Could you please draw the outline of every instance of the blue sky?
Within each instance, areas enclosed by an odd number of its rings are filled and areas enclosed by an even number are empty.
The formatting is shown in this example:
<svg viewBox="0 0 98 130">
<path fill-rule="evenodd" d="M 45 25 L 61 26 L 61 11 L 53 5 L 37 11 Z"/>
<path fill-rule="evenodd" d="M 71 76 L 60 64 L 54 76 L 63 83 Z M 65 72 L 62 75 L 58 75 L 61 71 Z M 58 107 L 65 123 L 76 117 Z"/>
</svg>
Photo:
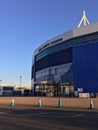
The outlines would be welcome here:
<svg viewBox="0 0 98 130">
<path fill-rule="evenodd" d="M 21 83 L 22 86 L 31 86 L 31 71 L 32 55 L 35 49 L 40 45 L 47 40 L 67 31 L 77 27 L 78 24 L 82 16 L 82 11 L 85 10 L 90 23 L 93 23 L 98 21 L 98 0 L 0 0 L 0 80 L 2 80 L 2 83 L 19 86 L 20 82 L 20 75 L 22 76 Z"/>
</svg>

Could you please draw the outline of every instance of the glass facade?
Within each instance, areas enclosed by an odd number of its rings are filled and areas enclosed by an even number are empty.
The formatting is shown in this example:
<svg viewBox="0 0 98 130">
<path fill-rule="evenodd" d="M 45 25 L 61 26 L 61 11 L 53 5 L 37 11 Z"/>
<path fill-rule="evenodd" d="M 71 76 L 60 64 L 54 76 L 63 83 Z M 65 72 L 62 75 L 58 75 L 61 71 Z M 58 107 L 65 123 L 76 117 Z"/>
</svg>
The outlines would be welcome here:
<svg viewBox="0 0 98 130">
<path fill-rule="evenodd" d="M 37 72 L 36 73 L 36 77 L 35 78 L 37 83 L 40 83 L 42 81 L 47 81 L 48 83 L 53 82 L 55 81 L 56 83 L 60 81 L 63 82 L 64 82 L 65 79 L 65 82 L 70 82 L 68 81 L 72 82 L 73 80 L 72 76 L 73 78 L 72 70 L 72 63 L 67 63 L 69 64 L 65 64 L 57 66 L 56 66 L 49 68 L 44 69 Z"/>
<path fill-rule="evenodd" d="M 39 71 L 43 69 L 55 66 L 65 64 L 72 62 L 72 48 L 70 48 L 54 53 L 51 54 L 46 56 L 41 59 L 37 61 L 36 62 L 35 72 Z"/>
</svg>

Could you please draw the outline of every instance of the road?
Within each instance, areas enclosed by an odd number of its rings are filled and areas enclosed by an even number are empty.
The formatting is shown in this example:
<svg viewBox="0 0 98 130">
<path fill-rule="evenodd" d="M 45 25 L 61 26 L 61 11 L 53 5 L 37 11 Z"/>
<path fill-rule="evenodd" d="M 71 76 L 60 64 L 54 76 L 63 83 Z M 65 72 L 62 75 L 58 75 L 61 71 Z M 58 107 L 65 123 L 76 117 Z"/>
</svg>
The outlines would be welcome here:
<svg viewBox="0 0 98 130">
<path fill-rule="evenodd" d="M 0 109 L 0 129 L 3 130 L 98 130 L 98 112 L 92 111 L 94 110 L 88 111 L 73 110 L 51 109 L 45 109 L 39 108 L 35 107 L 37 108 L 23 109 L 13 109 L 15 108 L 7 109 Z"/>
</svg>

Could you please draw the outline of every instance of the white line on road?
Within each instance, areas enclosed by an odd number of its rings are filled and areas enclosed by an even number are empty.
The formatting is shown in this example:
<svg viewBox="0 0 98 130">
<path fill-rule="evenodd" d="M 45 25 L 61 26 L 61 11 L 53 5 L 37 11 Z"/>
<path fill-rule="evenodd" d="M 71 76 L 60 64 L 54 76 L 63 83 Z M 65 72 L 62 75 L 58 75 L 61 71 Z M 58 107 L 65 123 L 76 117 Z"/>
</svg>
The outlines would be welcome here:
<svg viewBox="0 0 98 130">
<path fill-rule="evenodd" d="M 77 114 L 72 117 L 80 117 L 86 115 L 84 114 Z"/>
</svg>

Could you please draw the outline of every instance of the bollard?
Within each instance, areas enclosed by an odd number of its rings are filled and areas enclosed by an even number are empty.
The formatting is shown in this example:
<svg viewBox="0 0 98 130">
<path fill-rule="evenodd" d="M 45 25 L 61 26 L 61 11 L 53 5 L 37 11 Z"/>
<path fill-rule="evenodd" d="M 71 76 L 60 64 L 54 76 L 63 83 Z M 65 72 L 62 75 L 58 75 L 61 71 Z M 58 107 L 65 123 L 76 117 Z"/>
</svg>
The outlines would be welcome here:
<svg viewBox="0 0 98 130">
<path fill-rule="evenodd" d="M 42 98 L 39 98 L 38 103 L 38 107 L 41 107 L 42 106 L 41 99 Z"/>
<path fill-rule="evenodd" d="M 90 96 L 90 109 L 94 109 L 93 101 Z"/>
<path fill-rule="evenodd" d="M 58 108 L 61 108 L 62 107 L 61 98 L 59 96 L 58 101 Z"/>
<path fill-rule="evenodd" d="M 14 99 L 12 99 L 11 104 L 12 107 L 14 107 Z"/>
</svg>

